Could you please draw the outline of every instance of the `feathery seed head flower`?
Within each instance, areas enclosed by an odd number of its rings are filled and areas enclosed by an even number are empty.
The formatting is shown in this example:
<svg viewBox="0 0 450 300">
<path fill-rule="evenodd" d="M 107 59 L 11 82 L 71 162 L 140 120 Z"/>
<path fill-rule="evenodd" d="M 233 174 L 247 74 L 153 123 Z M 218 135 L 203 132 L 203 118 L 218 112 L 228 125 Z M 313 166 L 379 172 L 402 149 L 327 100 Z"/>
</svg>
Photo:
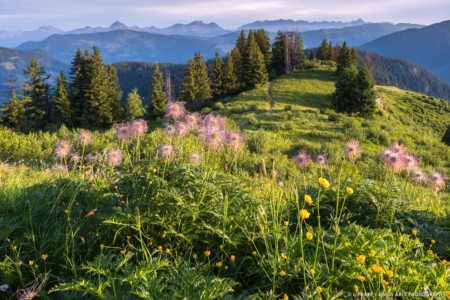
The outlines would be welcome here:
<svg viewBox="0 0 450 300">
<path fill-rule="evenodd" d="M 135 119 L 130 125 L 132 133 L 134 137 L 140 137 L 144 135 L 148 130 L 148 126 L 147 122 L 143 119 Z"/>
<path fill-rule="evenodd" d="M 396 173 L 399 173 L 406 169 L 405 168 L 404 154 L 402 153 L 394 152 L 390 150 L 387 150 L 383 152 L 382 157 L 386 167 L 387 168 L 392 171 Z"/>
<path fill-rule="evenodd" d="M 422 183 L 423 184 L 428 182 L 429 180 L 429 179 L 425 173 L 421 170 L 417 168 L 411 173 L 411 175 L 412 179 L 416 182 L 418 183 Z"/>
<path fill-rule="evenodd" d="M 187 112 L 185 106 L 185 102 L 175 101 L 168 101 L 166 107 L 166 117 L 170 118 L 174 120 L 178 120 L 184 118 Z"/>
<path fill-rule="evenodd" d="M 70 154 L 71 148 L 71 143 L 66 140 L 62 140 L 57 146 L 56 150 L 55 151 L 55 156 L 60 159 L 64 159 L 65 158 Z"/>
<path fill-rule="evenodd" d="M 310 163 L 310 156 L 304 151 L 300 151 L 294 156 L 294 160 L 296 164 L 298 169 L 301 171 L 307 168 L 309 168 L 308 167 Z"/>
<path fill-rule="evenodd" d="M 361 282 L 365 281 L 366 278 L 364 276 L 360 275 L 357 277 L 357 280 L 361 281 Z"/>
<path fill-rule="evenodd" d="M 407 153 L 406 153 L 403 158 L 405 166 L 405 170 L 409 172 L 413 171 L 414 170 L 418 167 L 418 159 L 414 155 Z"/>
<path fill-rule="evenodd" d="M 364 263 L 366 259 L 366 256 L 364 255 L 359 255 L 356 257 L 356 261 L 360 263 Z"/>
<path fill-rule="evenodd" d="M 348 195 L 352 195 L 354 192 L 352 188 L 348 187 L 346 187 L 346 192 Z"/>
<path fill-rule="evenodd" d="M 313 238 L 313 233 L 309 232 L 306 233 L 306 237 L 308 240 L 312 240 Z"/>
<path fill-rule="evenodd" d="M 55 166 L 54 171 L 57 173 L 66 173 L 68 170 L 66 166 L 64 165 L 59 164 Z"/>
<path fill-rule="evenodd" d="M 83 129 L 79 131 L 78 138 L 79 143 L 83 146 L 86 146 L 90 144 L 92 140 L 92 137 L 89 131 Z"/>
<path fill-rule="evenodd" d="M 300 209 L 299 215 L 302 219 L 306 219 L 309 218 L 310 214 L 307 210 L 303 209 L 301 211 Z"/>
<path fill-rule="evenodd" d="M 239 150 L 243 148 L 245 144 L 244 136 L 241 133 L 229 132 L 227 136 L 227 143 L 230 149 L 235 150 L 235 151 Z"/>
<path fill-rule="evenodd" d="M 190 131 L 190 128 L 188 124 L 184 122 L 180 121 L 177 121 L 175 124 L 175 132 L 177 136 L 183 137 L 189 135 Z"/>
<path fill-rule="evenodd" d="M 191 131 L 194 130 L 195 130 L 200 126 L 198 125 L 202 122 L 202 118 L 200 114 L 198 113 L 194 113 L 186 115 L 185 120 L 186 123 Z"/>
<path fill-rule="evenodd" d="M 322 177 L 318 179 L 319 184 L 324 188 L 327 189 L 330 187 L 330 183 L 324 178 L 322 178 Z"/>
<path fill-rule="evenodd" d="M 304 197 L 304 200 L 307 204 L 312 205 L 313 203 L 312 197 L 310 195 L 306 194 Z"/>
<path fill-rule="evenodd" d="M 170 160 L 174 158 L 175 151 L 174 150 L 174 146 L 172 145 L 160 145 L 158 148 L 158 156 L 163 159 L 166 160 Z"/>
<path fill-rule="evenodd" d="M 383 268 L 375 264 L 372 264 L 372 268 L 375 273 L 378 274 L 382 274 L 384 272 Z"/>
<path fill-rule="evenodd" d="M 432 188 L 436 191 L 440 191 L 444 189 L 445 187 L 445 180 L 444 176 L 440 173 L 435 171 L 435 172 L 432 173 L 430 177 Z"/>
<path fill-rule="evenodd" d="M 326 167 L 328 163 L 328 158 L 326 154 L 319 154 L 321 155 L 317 155 L 315 161 L 317 165 L 321 168 Z"/>
<path fill-rule="evenodd" d="M 355 140 L 353 140 L 348 142 L 347 142 L 345 151 L 346 155 L 346 157 L 350 160 L 356 160 L 360 158 L 362 153 L 362 150 L 359 145 L 359 141 Z"/>
<path fill-rule="evenodd" d="M 133 136 L 133 132 L 131 127 L 129 123 L 122 123 L 124 124 L 120 124 L 116 125 L 116 134 L 118 139 L 123 142 L 127 142 L 131 140 Z"/>
<path fill-rule="evenodd" d="M 118 166 L 122 163 L 123 159 L 123 155 L 121 151 L 118 149 L 110 149 L 107 153 L 107 162 L 109 166 Z"/>
<path fill-rule="evenodd" d="M 224 131 L 225 129 L 225 121 L 221 116 L 217 116 L 213 114 L 208 114 L 204 119 L 203 123 L 205 127 L 210 128 L 208 129 L 215 130 Z"/>
<path fill-rule="evenodd" d="M 165 134 L 169 137 L 174 137 L 176 133 L 176 129 L 174 125 L 170 124 L 165 124 L 164 126 L 164 130 Z"/>
<path fill-rule="evenodd" d="M 201 154 L 197 153 L 192 153 L 189 157 L 189 161 L 193 164 L 200 164 L 203 160 L 203 158 Z"/>
<path fill-rule="evenodd" d="M 82 157 L 78 154 L 80 153 L 74 152 L 76 153 L 72 153 L 70 159 L 70 161 L 74 164 L 78 164 L 80 162 L 81 158 Z"/>
<path fill-rule="evenodd" d="M 224 131 L 215 129 L 209 131 L 206 136 L 206 143 L 211 150 L 217 150 L 221 148 L 224 144 L 226 140 L 226 134 Z"/>
</svg>

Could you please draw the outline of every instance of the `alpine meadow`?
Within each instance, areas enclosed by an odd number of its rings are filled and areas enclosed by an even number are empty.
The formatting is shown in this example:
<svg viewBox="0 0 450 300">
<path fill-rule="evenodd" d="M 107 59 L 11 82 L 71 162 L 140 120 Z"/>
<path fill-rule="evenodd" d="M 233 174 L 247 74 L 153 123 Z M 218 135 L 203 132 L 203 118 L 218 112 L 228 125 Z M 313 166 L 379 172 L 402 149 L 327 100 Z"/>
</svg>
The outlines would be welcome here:
<svg viewBox="0 0 450 300">
<path fill-rule="evenodd" d="M 437 299 L 450 298 L 450 87 L 445 67 L 425 70 L 434 57 L 450 51 L 446 41 L 438 51 L 430 41 L 427 47 L 427 64 L 421 66 L 421 51 L 402 48 L 402 57 L 383 57 L 383 53 L 368 52 L 378 44 L 399 43 L 396 37 L 405 36 L 415 43 L 428 31 L 427 42 L 439 35 L 432 30 L 448 25 L 367 23 L 360 19 L 351 22 L 257 21 L 231 31 L 199 21 L 164 28 L 129 26 L 116 22 L 109 27 L 86 27 L 71 31 L 43 27 L 36 31 L 0 31 L 0 54 L 1 121 L 0 130 L 0 299 Z M 449 41 L 450 33 L 440 31 L 440 39 Z M 415 65 L 401 58 L 414 57 Z M 413 44 L 405 38 L 404 45 Z"/>
</svg>

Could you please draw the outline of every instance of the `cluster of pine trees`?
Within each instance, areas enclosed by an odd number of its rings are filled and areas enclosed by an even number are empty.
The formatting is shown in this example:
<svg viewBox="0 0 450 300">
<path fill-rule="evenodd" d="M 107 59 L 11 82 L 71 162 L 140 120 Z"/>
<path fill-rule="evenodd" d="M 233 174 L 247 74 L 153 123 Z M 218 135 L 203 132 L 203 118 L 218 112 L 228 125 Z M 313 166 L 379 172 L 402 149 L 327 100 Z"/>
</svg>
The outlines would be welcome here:
<svg viewBox="0 0 450 300">
<path fill-rule="evenodd" d="M 70 127 L 97 128 L 107 128 L 116 123 L 142 117 L 155 117 L 163 115 L 168 100 L 172 100 L 172 95 L 170 75 L 164 80 L 163 75 L 158 65 L 155 66 L 152 81 L 149 105 L 146 109 L 136 88 L 127 95 L 125 103 L 121 103 L 122 95 L 116 69 L 111 65 L 105 66 L 98 47 L 93 47 L 93 52 L 78 50 L 71 63 L 71 68 L 68 79 L 62 72 L 59 76 L 53 93 L 48 82 L 49 76 L 36 60 L 31 59 L 29 66 L 24 72 L 28 79 L 18 93 L 12 89 L 10 101 L 3 107 L 2 123 L 19 131 L 42 130 L 53 126 L 58 127 L 63 124 Z M 274 76 L 301 69 L 305 59 L 302 39 L 297 32 L 279 32 L 272 46 L 264 29 L 255 31 L 241 32 L 233 49 L 222 58 L 217 52 L 209 70 L 200 52 L 188 61 L 181 86 L 180 100 L 186 101 L 192 108 L 197 109 L 211 103 L 212 99 L 219 99 L 265 83 L 269 80 L 269 73 Z"/>
<path fill-rule="evenodd" d="M 333 96 L 333 105 L 337 112 L 344 112 L 353 115 L 357 115 L 363 117 L 372 117 L 376 110 L 376 94 L 374 90 L 374 82 L 366 64 L 359 71 L 357 67 L 358 61 L 358 55 L 356 49 L 347 47 L 346 43 L 344 42 L 337 55 L 336 62 L 336 72 L 338 79 L 335 85 L 336 86 L 336 90 Z"/>
</svg>

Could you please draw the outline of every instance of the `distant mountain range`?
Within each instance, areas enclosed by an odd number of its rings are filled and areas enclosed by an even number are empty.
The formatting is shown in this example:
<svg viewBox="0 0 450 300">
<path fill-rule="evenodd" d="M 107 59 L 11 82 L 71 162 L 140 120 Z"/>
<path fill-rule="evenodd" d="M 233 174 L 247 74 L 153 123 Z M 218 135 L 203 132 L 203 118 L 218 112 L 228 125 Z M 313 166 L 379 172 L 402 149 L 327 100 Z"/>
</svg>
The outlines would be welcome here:
<svg viewBox="0 0 450 300">
<path fill-rule="evenodd" d="M 285 31 L 293 31 L 304 32 L 314 30 L 338 28 L 349 27 L 361 25 L 366 23 L 362 19 L 358 19 L 354 21 L 347 22 L 337 21 L 324 21 L 312 22 L 300 20 L 297 21 L 291 20 L 278 19 L 280 20 L 271 20 L 257 21 L 247 24 L 241 26 L 237 30 L 254 30 L 263 28 L 265 30 L 270 32 Z"/>
<path fill-rule="evenodd" d="M 358 48 L 362 50 L 375 52 L 388 57 L 404 59 L 420 65 L 433 72 L 444 80 L 450 83 L 450 21 L 447 21 L 432 25 L 419 29 L 411 29 L 391 34 L 367 43 Z"/>
</svg>

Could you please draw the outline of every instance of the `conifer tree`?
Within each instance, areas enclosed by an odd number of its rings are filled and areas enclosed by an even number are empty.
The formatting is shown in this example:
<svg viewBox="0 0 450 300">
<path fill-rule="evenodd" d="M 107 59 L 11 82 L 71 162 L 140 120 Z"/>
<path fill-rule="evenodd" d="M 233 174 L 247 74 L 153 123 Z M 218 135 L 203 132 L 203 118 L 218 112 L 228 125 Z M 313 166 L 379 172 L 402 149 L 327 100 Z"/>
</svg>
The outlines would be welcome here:
<svg viewBox="0 0 450 300">
<path fill-rule="evenodd" d="M 163 76 L 158 64 L 156 64 L 155 67 L 152 82 L 152 89 L 150 102 L 151 104 L 151 109 L 149 109 L 149 115 L 159 116 L 163 115 L 166 109 L 167 101 L 167 96 L 164 92 L 163 87 Z"/>
<path fill-rule="evenodd" d="M 50 86 L 46 82 L 50 77 L 34 58 L 30 58 L 30 65 L 25 69 L 24 74 L 30 78 L 25 82 L 23 88 L 23 94 L 26 101 L 26 107 L 25 105 L 27 120 L 29 123 L 30 129 L 43 129 L 48 124 L 50 117 Z"/>
<path fill-rule="evenodd" d="M 200 106 L 211 99 L 212 95 L 211 88 L 206 65 L 204 61 L 203 57 L 200 52 L 197 52 L 194 57 L 194 63 L 195 85 L 195 91 L 196 91 L 194 100 L 196 104 L 200 105 Z"/>
<path fill-rule="evenodd" d="M 238 82 L 240 82 L 242 86 L 244 86 L 245 78 L 245 67 L 247 63 L 246 61 L 247 55 L 247 39 L 245 35 L 245 32 L 242 30 L 239 35 L 234 48 L 232 52 L 233 58 L 235 63 L 235 67 L 236 73 L 238 77 Z"/>
<path fill-rule="evenodd" d="M 271 59 L 271 48 L 270 39 L 264 29 L 261 29 L 257 30 L 255 35 L 256 41 L 264 57 L 266 68 L 268 70 L 270 65 Z"/>
<path fill-rule="evenodd" d="M 332 101 L 334 107 L 337 112 L 345 112 L 349 114 L 353 114 L 357 112 L 357 107 L 356 103 L 357 95 L 357 89 L 356 85 L 358 70 L 354 67 L 350 67 L 342 70 L 337 81 L 335 85 L 336 88 Z"/>
<path fill-rule="evenodd" d="M 272 51 L 271 70 L 272 70 L 277 74 L 284 74 L 285 72 L 286 65 L 285 64 L 285 50 L 286 38 L 282 31 L 278 31 L 273 44 L 272 47 Z"/>
<path fill-rule="evenodd" d="M 317 56 L 316 54 L 317 59 L 325 61 L 327 60 L 331 60 L 332 56 L 332 50 L 330 50 L 329 45 L 330 45 L 327 39 L 324 39 L 321 44 L 317 50 Z M 330 42 L 331 44 L 331 41 Z"/>
<path fill-rule="evenodd" d="M 120 87 L 119 80 L 116 68 L 110 64 L 107 68 L 107 96 L 110 103 L 111 108 L 112 112 L 112 122 L 117 123 L 121 121 L 123 116 L 124 110 L 121 101 L 123 92 Z"/>
<path fill-rule="evenodd" d="M 11 92 L 11 96 L 8 102 L 3 106 L 2 111 L 1 118 L 2 124 L 15 129 L 17 131 L 26 131 L 27 127 L 27 122 L 25 112 L 25 107 L 23 101 L 19 100 L 15 91 L 12 88 Z"/>
<path fill-rule="evenodd" d="M 372 117 L 376 110 L 376 94 L 374 90 L 374 86 L 375 84 L 368 70 L 367 65 L 364 65 L 358 73 L 356 80 L 356 101 L 355 105 L 357 114 L 363 117 Z"/>
<path fill-rule="evenodd" d="M 223 84 L 223 60 L 219 55 L 217 51 L 216 51 L 210 78 L 211 78 L 211 86 L 212 94 L 214 98 L 220 98 L 224 95 Z"/>
<path fill-rule="evenodd" d="M 442 139 L 442 142 L 448 146 L 450 146 L 450 124 L 449 124 L 445 133 Z"/>
<path fill-rule="evenodd" d="M 70 75 L 69 94 L 69 98 L 73 115 L 72 122 L 75 127 L 79 127 L 81 124 L 82 118 L 84 114 L 84 110 L 86 107 L 86 101 L 85 92 L 87 88 L 87 82 L 88 78 L 87 69 L 87 65 L 88 57 L 90 57 L 89 51 L 86 51 L 84 55 L 79 48 L 78 49 L 71 63 Z"/>
<path fill-rule="evenodd" d="M 183 77 L 181 95 L 182 100 L 183 100 L 189 103 L 193 103 L 195 101 L 196 93 L 197 85 L 196 87 L 195 74 L 195 68 L 194 64 L 195 64 L 194 60 L 191 58 L 189 58 L 187 66 Z"/>
<path fill-rule="evenodd" d="M 71 108 L 71 104 L 69 100 L 68 85 L 67 81 L 63 72 L 61 72 L 57 80 L 56 90 L 54 96 L 54 107 L 52 115 L 52 119 L 55 124 L 59 126 L 59 125 L 64 124 L 68 126 L 72 126 L 73 125 L 72 121 L 73 113 Z"/>
<path fill-rule="evenodd" d="M 238 87 L 237 79 L 238 80 L 235 70 L 235 66 L 232 53 L 228 53 L 225 59 L 224 71 L 223 76 L 223 82 L 222 80 L 224 94 L 227 95 L 233 94 L 237 89 Z"/>
<path fill-rule="evenodd" d="M 127 121 L 130 121 L 139 118 L 143 117 L 145 113 L 145 109 L 142 100 L 141 96 L 138 94 L 138 90 L 135 88 L 127 95 L 125 116 Z"/>
<path fill-rule="evenodd" d="M 342 46 L 339 50 L 339 53 L 337 57 L 336 66 L 337 68 L 335 73 L 339 75 L 342 70 L 346 68 L 355 67 L 357 66 L 358 56 L 356 49 L 347 47 L 346 42 L 344 42 Z"/>
<path fill-rule="evenodd" d="M 248 42 L 247 47 L 247 53 L 248 57 L 246 59 L 247 63 L 245 77 L 246 85 L 253 87 L 260 84 L 264 84 L 268 79 L 268 75 L 267 70 L 265 64 L 264 57 L 259 47 L 256 42 L 254 34 L 250 31 L 247 41 Z"/>
<path fill-rule="evenodd" d="M 272 55 L 271 70 L 278 74 L 287 74 L 293 71 L 302 69 L 305 58 L 304 51 L 303 42 L 299 34 L 295 32 L 283 32 L 279 31 L 275 39 L 274 43 L 272 47 Z"/>
<path fill-rule="evenodd" d="M 235 87 L 238 89 L 242 88 L 244 85 L 244 81 L 243 74 L 244 76 L 243 68 L 243 64 L 242 60 L 243 60 L 239 50 L 235 47 L 230 53 L 233 64 L 234 74 L 235 72 L 237 86 Z"/>
</svg>

